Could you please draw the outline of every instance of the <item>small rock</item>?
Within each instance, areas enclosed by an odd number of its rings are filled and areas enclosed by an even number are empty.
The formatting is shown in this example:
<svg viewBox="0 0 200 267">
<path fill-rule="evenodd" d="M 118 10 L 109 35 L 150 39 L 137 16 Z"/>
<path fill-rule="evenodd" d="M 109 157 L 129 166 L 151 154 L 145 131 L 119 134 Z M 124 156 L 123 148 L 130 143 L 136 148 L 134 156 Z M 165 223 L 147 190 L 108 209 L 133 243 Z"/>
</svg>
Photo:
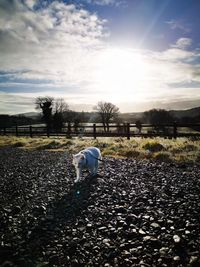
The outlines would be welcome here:
<svg viewBox="0 0 200 267">
<path fill-rule="evenodd" d="M 103 231 L 107 229 L 104 225 L 103 227 L 98 228 L 98 230 Z"/>
<path fill-rule="evenodd" d="M 168 253 L 169 249 L 168 247 L 162 247 L 159 251 L 160 255 L 164 256 L 165 255 Z"/>
<path fill-rule="evenodd" d="M 103 239 L 103 243 L 106 243 L 110 242 L 110 239 Z"/>
<path fill-rule="evenodd" d="M 190 259 L 189 263 L 191 266 L 196 263 L 198 262 L 199 258 L 196 256 L 191 256 Z"/>
<path fill-rule="evenodd" d="M 180 261 L 180 257 L 178 256 L 176 256 L 172 259 L 177 262 L 178 261 Z"/>
<path fill-rule="evenodd" d="M 181 239 L 178 235 L 175 235 L 174 234 L 173 239 L 175 243 L 180 243 Z"/>
<path fill-rule="evenodd" d="M 130 256 L 132 254 L 128 251 L 126 250 L 122 252 L 122 255 L 126 256 Z"/>
<path fill-rule="evenodd" d="M 160 228 L 161 228 L 159 224 L 154 222 L 152 223 L 151 224 L 152 227 L 157 229 Z"/>
<path fill-rule="evenodd" d="M 146 233 L 143 229 L 139 229 L 139 233 L 142 235 L 145 235 Z"/>
<path fill-rule="evenodd" d="M 148 241 L 153 237 L 149 236 L 145 236 L 143 239 L 143 241 Z"/>
</svg>

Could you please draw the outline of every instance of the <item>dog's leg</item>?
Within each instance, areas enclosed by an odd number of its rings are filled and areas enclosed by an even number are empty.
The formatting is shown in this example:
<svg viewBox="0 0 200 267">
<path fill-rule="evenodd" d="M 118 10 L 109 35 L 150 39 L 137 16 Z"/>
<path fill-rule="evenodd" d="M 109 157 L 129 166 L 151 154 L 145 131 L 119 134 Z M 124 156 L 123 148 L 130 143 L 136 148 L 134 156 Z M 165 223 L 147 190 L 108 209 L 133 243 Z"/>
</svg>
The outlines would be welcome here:
<svg viewBox="0 0 200 267">
<path fill-rule="evenodd" d="M 76 183 L 79 182 L 80 178 L 81 178 L 82 170 L 81 168 L 76 168 L 76 172 L 77 176 L 74 182 Z"/>
<path fill-rule="evenodd" d="M 92 165 L 88 167 L 89 172 L 91 176 L 94 176 L 95 173 L 95 169 L 93 163 Z"/>
<path fill-rule="evenodd" d="M 89 171 L 91 176 L 96 176 L 97 174 L 98 166 L 98 161 L 96 165 L 96 162 L 93 162 L 92 166 L 90 166 Z"/>
<path fill-rule="evenodd" d="M 97 175 L 98 167 L 99 164 L 97 159 L 95 162 L 94 173 L 94 175 Z"/>
</svg>

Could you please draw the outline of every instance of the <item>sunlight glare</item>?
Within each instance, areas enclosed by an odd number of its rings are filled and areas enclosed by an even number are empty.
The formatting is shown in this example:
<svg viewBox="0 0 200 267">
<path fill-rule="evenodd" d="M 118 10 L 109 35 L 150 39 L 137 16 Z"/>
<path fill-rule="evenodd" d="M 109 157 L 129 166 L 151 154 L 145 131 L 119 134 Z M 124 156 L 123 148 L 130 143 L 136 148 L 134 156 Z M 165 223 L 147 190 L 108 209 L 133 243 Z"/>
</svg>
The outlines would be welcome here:
<svg viewBox="0 0 200 267">
<path fill-rule="evenodd" d="M 144 87 L 146 77 L 148 74 L 148 64 L 144 60 L 139 52 L 134 51 L 127 49 L 108 49 L 102 53 L 98 61 L 98 69 L 96 77 L 96 81 L 101 88 L 101 89 L 110 94 L 115 94 L 121 100 L 131 94 L 135 98 L 140 92 L 141 87 Z"/>
</svg>

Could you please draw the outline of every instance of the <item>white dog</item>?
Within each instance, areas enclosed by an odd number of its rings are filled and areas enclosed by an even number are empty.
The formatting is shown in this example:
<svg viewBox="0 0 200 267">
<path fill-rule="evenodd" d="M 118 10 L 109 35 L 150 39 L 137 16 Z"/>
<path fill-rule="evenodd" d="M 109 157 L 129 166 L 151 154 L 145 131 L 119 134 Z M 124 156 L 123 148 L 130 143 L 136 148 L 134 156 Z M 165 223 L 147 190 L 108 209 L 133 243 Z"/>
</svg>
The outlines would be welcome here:
<svg viewBox="0 0 200 267">
<path fill-rule="evenodd" d="M 81 177 L 82 173 L 82 169 L 88 169 L 91 175 L 94 176 L 97 174 L 98 168 L 98 161 L 100 161 L 102 160 L 100 151 L 98 148 L 94 147 L 90 147 L 86 149 L 79 152 L 78 154 L 74 155 L 73 156 L 73 165 L 75 166 L 76 170 L 76 174 L 77 176 L 75 180 L 75 183 L 79 181 Z"/>
</svg>

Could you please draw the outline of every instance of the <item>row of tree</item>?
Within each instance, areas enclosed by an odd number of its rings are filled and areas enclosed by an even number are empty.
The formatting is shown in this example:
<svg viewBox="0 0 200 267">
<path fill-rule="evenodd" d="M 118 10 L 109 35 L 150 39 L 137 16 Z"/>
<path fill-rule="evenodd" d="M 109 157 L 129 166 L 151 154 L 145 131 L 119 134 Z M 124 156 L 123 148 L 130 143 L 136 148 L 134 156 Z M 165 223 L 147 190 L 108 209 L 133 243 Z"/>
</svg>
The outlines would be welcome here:
<svg viewBox="0 0 200 267">
<path fill-rule="evenodd" d="M 42 117 L 48 129 L 53 129 L 59 131 L 63 127 L 66 122 L 69 124 L 73 122 L 76 129 L 80 122 L 84 122 L 84 113 L 77 113 L 70 110 L 68 104 L 62 99 L 55 99 L 51 97 L 38 97 L 35 102 L 36 108 L 41 110 L 43 115 Z M 136 126 L 140 133 L 142 128 L 142 123 L 148 123 L 154 125 L 154 130 L 158 132 L 159 130 L 164 132 L 168 130 L 168 128 L 164 126 L 160 126 L 160 124 L 170 124 L 175 123 L 176 119 L 170 112 L 163 109 L 151 109 L 151 110 L 144 112 L 141 119 L 135 121 Z M 109 131 L 109 124 L 112 122 L 117 123 L 121 123 L 119 115 L 120 115 L 119 108 L 115 105 L 109 102 L 104 102 L 102 101 L 97 103 L 94 107 L 95 116 L 93 116 L 93 121 L 100 122 L 103 124 L 104 131 L 107 132 Z M 198 121 L 195 116 L 194 122 L 199 122 L 199 118 L 197 114 Z"/>
<path fill-rule="evenodd" d="M 17 125 L 30 125 L 38 123 L 42 122 L 40 116 L 34 119 L 29 117 L 26 117 L 22 115 L 13 115 L 1 114 L 0 117 L 0 127 L 11 127 Z"/>
<path fill-rule="evenodd" d="M 68 105 L 62 98 L 58 99 L 55 99 L 51 97 L 38 97 L 35 103 L 37 111 L 38 109 L 42 111 L 42 119 L 43 121 L 46 125 L 48 130 L 53 129 L 59 131 L 64 125 L 67 121 L 68 124 L 73 123 L 75 127 L 78 127 L 78 124 L 84 120 L 84 113 L 78 113 L 70 110 Z M 109 124 L 112 120 L 113 122 L 117 121 L 118 116 L 119 112 L 119 108 L 114 105 L 114 104 L 107 102 L 98 102 L 98 104 L 94 107 L 94 111 L 98 114 L 97 115 L 95 119 L 103 123 L 104 131 L 109 131 Z"/>
<path fill-rule="evenodd" d="M 18 116 L 0 115 L 0 127 L 9 127 L 15 125 L 24 125 L 44 122 L 48 130 L 60 131 L 65 124 L 71 125 L 75 128 L 78 128 L 80 123 L 85 122 L 98 122 L 103 124 L 104 132 L 109 131 L 109 124 L 114 123 L 129 122 L 128 118 L 123 120 L 120 115 L 119 108 L 115 105 L 109 102 L 98 102 L 96 106 L 95 105 L 92 112 L 76 112 L 69 109 L 69 105 L 62 98 L 56 99 L 52 97 L 47 96 L 45 97 L 38 97 L 35 101 L 35 108 L 40 111 L 40 115 L 36 119 L 29 118 L 22 116 Z M 200 117 L 198 113 L 196 117 L 190 118 L 183 118 L 178 120 L 170 112 L 163 109 L 153 109 L 142 113 L 140 119 L 131 120 L 132 123 L 136 123 L 136 127 L 141 131 L 142 127 L 142 124 L 147 123 L 155 125 L 155 130 L 158 124 L 165 124 L 172 123 L 175 121 L 183 123 L 196 123 L 200 122 Z"/>
<path fill-rule="evenodd" d="M 62 99 L 58 99 L 56 100 L 52 97 L 47 97 L 49 96 L 45 97 L 39 97 L 37 98 L 35 103 L 36 107 L 37 110 L 41 110 L 42 112 L 42 119 L 46 125 L 48 130 L 49 130 L 52 128 L 56 130 L 58 130 L 62 128 L 64 123 L 64 112 L 67 112 L 68 110 L 68 106 L 66 102 Z"/>
</svg>

